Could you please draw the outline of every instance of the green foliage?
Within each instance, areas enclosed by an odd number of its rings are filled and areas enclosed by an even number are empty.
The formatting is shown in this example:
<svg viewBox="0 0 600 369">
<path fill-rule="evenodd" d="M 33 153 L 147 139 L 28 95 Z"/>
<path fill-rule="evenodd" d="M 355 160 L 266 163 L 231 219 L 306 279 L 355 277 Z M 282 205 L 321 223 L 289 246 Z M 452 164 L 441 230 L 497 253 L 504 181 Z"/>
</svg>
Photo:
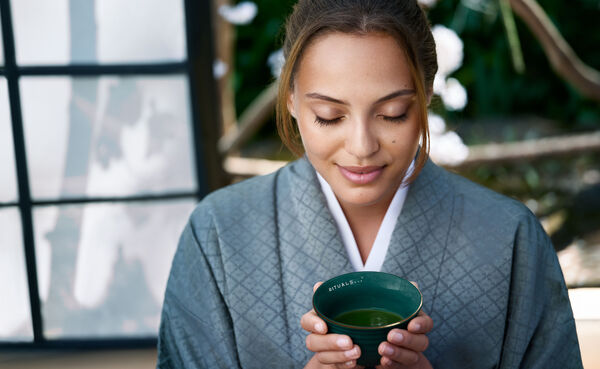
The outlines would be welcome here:
<svg viewBox="0 0 600 369">
<path fill-rule="evenodd" d="M 291 11 L 295 0 L 259 0 L 254 2 L 258 5 L 258 13 L 254 20 L 248 25 L 236 27 L 237 39 L 235 51 L 236 62 L 235 69 L 234 86 L 236 102 L 236 109 L 239 115 L 273 79 L 267 62 L 269 54 L 281 47 L 283 35 L 283 26 L 285 18 Z"/>
<path fill-rule="evenodd" d="M 465 57 L 463 66 L 453 75 L 468 89 L 469 101 L 464 111 L 448 113 L 450 120 L 483 118 L 493 116 L 535 115 L 558 122 L 567 130 L 588 129 L 596 129 L 600 127 L 600 108 L 598 103 L 582 97 L 578 92 L 559 77 L 553 70 L 539 43 L 520 19 L 516 17 L 517 27 L 525 61 L 525 73 L 521 75 L 513 69 L 508 41 L 498 10 L 496 17 L 468 8 L 462 4 L 477 2 L 472 0 L 442 0 L 428 14 L 433 24 L 452 25 L 464 42 Z M 593 68 L 600 69 L 600 32 L 593 32 L 597 27 L 597 20 L 600 16 L 600 9 L 596 0 L 581 0 L 568 2 L 557 0 L 539 0 L 540 4 L 548 14 L 564 37 L 582 60 Z"/>
</svg>

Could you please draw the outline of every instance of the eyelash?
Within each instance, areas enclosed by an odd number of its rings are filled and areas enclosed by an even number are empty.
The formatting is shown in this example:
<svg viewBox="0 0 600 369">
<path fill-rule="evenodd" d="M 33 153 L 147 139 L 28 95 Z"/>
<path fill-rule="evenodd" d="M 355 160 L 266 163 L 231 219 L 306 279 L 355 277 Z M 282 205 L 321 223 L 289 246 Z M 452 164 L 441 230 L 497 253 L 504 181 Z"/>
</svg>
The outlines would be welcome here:
<svg viewBox="0 0 600 369">
<path fill-rule="evenodd" d="M 393 122 L 406 121 L 407 117 L 407 113 L 404 113 L 404 114 L 397 116 L 394 117 L 382 116 L 383 119 L 387 121 Z"/>
<path fill-rule="evenodd" d="M 321 118 L 318 116 L 316 116 L 315 121 L 315 123 L 322 126 L 326 126 L 334 124 L 338 122 L 343 118 L 341 117 L 336 118 L 329 120 L 328 120 Z"/>
<path fill-rule="evenodd" d="M 314 122 L 319 125 L 324 126 L 332 125 L 341 121 L 342 117 L 340 117 L 329 120 L 321 118 L 317 115 Z M 403 114 L 395 117 L 381 116 L 384 120 L 391 122 L 397 122 L 404 121 L 408 118 L 406 113 Z"/>
</svg>

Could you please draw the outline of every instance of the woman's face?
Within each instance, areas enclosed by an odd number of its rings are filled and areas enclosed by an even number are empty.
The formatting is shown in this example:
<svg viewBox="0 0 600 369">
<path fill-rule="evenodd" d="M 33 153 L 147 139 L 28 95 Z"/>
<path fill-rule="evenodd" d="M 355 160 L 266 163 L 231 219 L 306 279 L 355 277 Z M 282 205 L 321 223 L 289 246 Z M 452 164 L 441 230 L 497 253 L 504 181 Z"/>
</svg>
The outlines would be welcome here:
<svg viewBox="0 0 600 369">
<path fill-rule="evenodd" d="M 393 197 L 417 151 L 420 136 L 419 123 L 419 109 L 415 88 L 405 55 L 398 43 L 391 36 L 382 34 L 355 35 L 339 33 L 334 33 L 318 37 L 307 47 L 300 61 L 288 103 L 289 110 L 296 119 L 307 157 L 315 168 L 331 186 L 342 207 L 380 205 L 386 208 Z"/>
</svg>

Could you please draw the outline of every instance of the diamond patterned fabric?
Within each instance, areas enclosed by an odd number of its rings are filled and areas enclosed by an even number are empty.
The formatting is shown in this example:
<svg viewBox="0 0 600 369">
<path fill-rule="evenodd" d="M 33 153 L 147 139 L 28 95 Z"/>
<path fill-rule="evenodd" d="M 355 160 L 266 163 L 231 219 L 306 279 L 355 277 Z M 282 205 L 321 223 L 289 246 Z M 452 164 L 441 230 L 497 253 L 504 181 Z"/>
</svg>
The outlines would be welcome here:
<svg viewBox="0 0 600 369">
<path fill-rule="evenodd" d="M 313 354 L 305 348 L 306 333 L 300 327 L 300 317 L 311 309 L 312 287 L 315 283 L 352 270 L 335 223 L 328 209 L 313 168 L 306 159 L 302 158 L 271 175 L 255 178 L 227 187 L 208 196 L 198 205 L 182 235 L 174 260 L 165 296 L 159 339 L 158 368 L 303 368 Z M 552 245 L 534 215 L 523 205 L 428 163 L 410 189 L 394 231 L 382 270 L 417 282 L 424 296 L 424 310 L 433 318 L 435 327 L 429 334 L 430 345 L 425 354 L 435 368 L 582 368 L 573 318 L 563 277 Z"/>
</svg>

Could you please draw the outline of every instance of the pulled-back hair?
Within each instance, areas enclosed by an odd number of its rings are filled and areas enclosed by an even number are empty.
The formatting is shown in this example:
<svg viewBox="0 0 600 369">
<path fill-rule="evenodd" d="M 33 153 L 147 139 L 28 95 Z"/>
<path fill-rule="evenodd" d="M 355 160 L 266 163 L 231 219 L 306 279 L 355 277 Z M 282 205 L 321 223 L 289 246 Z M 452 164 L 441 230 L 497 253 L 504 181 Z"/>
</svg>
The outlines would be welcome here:
<svg viewBox="0 0 600 369">
<path fill-rule="evenodd" d="M 293 89 L 296 72 L 304 51 L 317 37 L 334 32 L 349 34 L 366 35 L 370 33 L 383 33 L 394 37 L 404 51 L 416 90 L 419 105 L 421 145 L 410 182 L 416 177 L 426 162 L 429 148 L 429 136 L 427 118 L 427 95 L 432 92 L 434 78 L 437 68 L 435 45 L 428 20 L 416 0 L 299 0 L 286 22 L 285 37 L 283 48 L 285 62 L 280 76 L 278 98 L 276 107 L 278 132 L 284 144 L 294 153 L 299 156 L 304 153 L 298 129 L 287 107 L 288 96 Z"/>
</svg>

